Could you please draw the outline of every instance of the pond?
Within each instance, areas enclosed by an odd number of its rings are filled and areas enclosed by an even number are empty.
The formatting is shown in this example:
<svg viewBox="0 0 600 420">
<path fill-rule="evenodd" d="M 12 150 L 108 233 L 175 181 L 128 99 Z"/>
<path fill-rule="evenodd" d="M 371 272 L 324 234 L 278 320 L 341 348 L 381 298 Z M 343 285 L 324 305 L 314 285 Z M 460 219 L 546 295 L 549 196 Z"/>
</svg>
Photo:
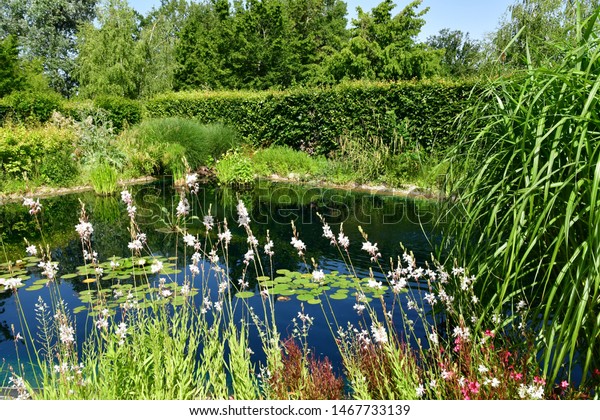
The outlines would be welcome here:
<svg viewBox="0 0 600 420">
<path fill-rule="evenodd" d="M 284 338 L 292 333 L 294 318 L 302 311 L 315 318 L 307 341 L 316 355 L 328 357 L 334 366 L 340 361 L 333 342 L 331 318 L 326 318 L 318 295 L 312 295 L 302 274 L 312 270 L 313 261 L 326 275 L 333 275 L 326 308 L 334 314 L 338 325 L 357 324 L 361 319 L 353 308 L 357 297 L 346 289 L 343 275 L 354 269 L 358 278 L 369 279 L 372 263 L 370 255 L 361 248 L 364 241 L 359 226 L 368 234 L 368 241 L 377 244 L 381 256 L 378 260 L 383 267 L 390 270 L 390 258 L 396 259 L 404 252 L 402 246 L 413 252 L 416 260 L 421 263 L 429 260 L 440 237 L 434 225 L 438 208 L 435 202 L 402 197 L 266 182 L 262 181 L 251 189 L 238 191 L 207 185 L 201 187 L 195 199 L 191 201 L 190 216 L 189 232 L 203 235 L 202 217 L 209 212 L 218 224 L 227 219 L 232 234 L 227 265 L 230 274 L 232 293 L 248 307 L 261 305 L 259 286 L 261 278 L 249 270 L 246 278 L 249 284 L 245 294 L 239 295 L 237 281 L 244 273 L 244 256 L 248 249 L 247 234 L 237 223 L 236 204 L 242 199 L 249 212 L 253 234 L 259 240 L 261 251 L 268 235 L 273 242 L 273 278 L 280 280 L 270 284 L 276 293 L 275 310 L 278 328 Z M 121 257 L 131 257 L 129 219 L 125 206 L 118 196 L 100 197 L 90 192 L 43 199 L 40 220 L 45 242 L 50 245 L 53 260 L 59 263 L 58 280 L 62 297 L 73 312 L 78 336 L 78 342 L 82 342 L 91 322 L 87 308 L 90 286 L 86 280 L 92 274 L 82 269 L 84 257 L 79 236 L 75 231 L 82 203 L 93 227 L 92 242 L 99 260 L 106 262 L 102 287 L 115 293 L 115 283 L 126 285 L 131 274 L 125 272 L 127 261 Z M 147 234 L 147 244 L 153 255 L 165 264 L 164 274 L 181 285 L 184 274 L 190 275 L 181 236 L 170 227 L 179 198 L 170 181 L 129 187 L 138 210 L 137 221 L 140 230 Z M 0 277 L 8 277 L 6 261 L 22 260 L 18 269 L 26 284 L 17 292 L 30 326 L 35 326 L 35 305 L 40 297 L 50 299 L 35 259 L 26 259 L 26 241 L 36 245 L 42 241 L 35 220 L 20 202 L 0 206 L 0 225 L 3 253 Z M 26 354 L 23 342 L 14 340 L 16 333 L 22 331 L 14 295 L 7 290 L 0 293 L 0 353 L 5 360 L 5 367 L 17 364 L 17 350 L 21 358 Z M 346 257 L 323 236 L 323 226 L 319 214 L 327 222 L 336 236 L 342 227 L 350 242 Z M 290 242 L 293 236 L 292 221 L 299 237 L 306 245 L 304 260 Z M 251 331 L 250 346 L 258 348 L 253 357 L 260 361 L 260 340 Z M 107 269 L 110 259 L 122 262 L 123 271 L 112 273 Z M 389 298 L 390 291 L 385 289 L 374 297 Z M 373 272 L 374 279 L 385 283 L 384 275 Z M 198 293 L 195 303 L 200 306 L 203 293 Z M 380 308 L 380 299 L 373 299 L 373 305 Z M 347 255 L 352 259 L 352 266 L 347 265 Z M 402 323 L 399 312 L 395 323 Z M 151 281 L 156 282 L 159 275 L 153 275 Z"/>
</svg>

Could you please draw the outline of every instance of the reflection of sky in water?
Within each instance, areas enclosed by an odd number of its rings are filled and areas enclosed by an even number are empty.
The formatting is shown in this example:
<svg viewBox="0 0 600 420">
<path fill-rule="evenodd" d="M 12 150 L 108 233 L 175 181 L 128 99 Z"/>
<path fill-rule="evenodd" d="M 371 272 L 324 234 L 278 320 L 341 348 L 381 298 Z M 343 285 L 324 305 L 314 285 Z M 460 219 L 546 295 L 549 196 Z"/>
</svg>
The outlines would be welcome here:
<svg viewBox="0 0 600 420">
<path fill-rule="evenodd" d="M 312 257 L 326 273 L 333 271 L 348 272 L 338 250 L 322 237 L 322 226 L 316 213 L 322 214 L 336 235 L 342 224 L 344 232 L 350 239 L 350 257 L 360 277 L 368 277 L 369 255 L 361 249 L 362 238 L 358 230 L 360 224 L 372 243 L 377 243 L 382 256 L 380 262 L 386 271 L 390 269 L 390 258 L 396 260 L 402 253 L 401 244 L 414 253 L 419 263 L 428 260 L 433 249 L 427 238 L 438 238 L 431 229 L 436 208 L 434 203 L 395 197 L 351 193 L 343 190 L 330 190 L 275 184 L 262 184 L 253 190 L 237 193 L 212 187 L 202 190 L 191 212 L 201 218 L 209 209 L 219 222 L 226 218 L 234 235 L 230 248 L 229 268 L 234 286 L 242 273 L 241 260 L 247 249 L 245 232 L 237 226 L 235 208 L 238 198 L 244 201 L 251 215 L 253 233 L 264 246 L 267 230 L 275 245 L 274 269 L 305 270 L 290 242 L 292 236 L 291 219 L 295 222 L 299 237 L 307 244 L 306 259 L 310 266 Z M 115 197 L 101 198 L 89 193 L 42 200 L 44 234 L 53 247 L 53 259 L 59 261 L 62 275 L 70 272 L 83 263 L 79 241 L 74 229 L 79 217 L 79 198 L 84 202 L 94 229 L 93 242 L 101 261 L 116 255 L 130 255 L 127 246 L 129 238 L 128 221 L 124 206 Z M 175 256 L 176 235 L 163 232 L 165 226 L 161 219 L 170 218 L 179 199 L 166 184 L 158 183 L 150 186 L 132 187 L 139 214 L 140 229 L 147 233 L 149 246 L 158 255 Z M 304 303 L 304 311 L 315 318 L 308 340 L 316 355 L 329 357 L 336 367 L 340 361 L 331 332 L 338 330 L 336 324 L 345 328 L 349 321 L 356 326 L 362 320 L 352 308 L 355 298 L 344 300 L 322 299 L 323 306 Z M 39 240 L 32 232 L 31 219 L 24 207 L 17 204 L 0 207 L 0 225 L 5 233 L 4 242 L 12 260 L 24 256 L 23 236 L 34 242 Z M 0 353 L 8 365 L 16 362 L 15 344 L 12 340 L 11 325 L 21 332 L 14 297 L 0 293 Z M 283 339 L 292 333 L 292 319 L 302 310 L 301 303 L 292 295 L 290 301 L 275 301 L 275 312 L 280 333 Z M 49 302 L 48 292 L 45 288 L 34 292 L 19 290 L 19 297 L 30 326 L 35 326 L 34 306 L 40 296 Z M 78 291 L 86 290 L 88 286 L 76 281 L 63 281 L 60 289 L 63 298 L 71 309 L 81 305 L 77 297 Z M 250 306 L 261 316 L 263 306 L 258 292 L 254 297 L 237 302 L 236 312 L 240 314 Z M 75 316 L 80 343 L 91 325 L 85 311 Z M 250 329 L 250 343 L 257 361 L 261 358 L 261 344 L 256 328 Z M 189 228 L 191 232 L 204 232 L 197 219 Z M 21 343 L 18 347 L 21 362 L 27 359 L 25 346 Z M 402 331 L 400 311 L 394 310 L 394 321 Z M 180 247 L 178 267 L 188 266 L 189 261 L 183 261 Z M 216 301 L 217 285 L 213 278 L 211 292 Z M 375 299 L 372 304 L 381 315 L 381 304 Z M 35 273 L 27 285 L 38 279 L 40 274 Z M 203 294 L 197 294 L 196 303 L 200 305 Z M 382 274 L 374 272 L 381 280 Z M 390 305 L 389 295 L 385 301 Z M 268 259 L 265 266 L 268 271 Z"/>
</svg>

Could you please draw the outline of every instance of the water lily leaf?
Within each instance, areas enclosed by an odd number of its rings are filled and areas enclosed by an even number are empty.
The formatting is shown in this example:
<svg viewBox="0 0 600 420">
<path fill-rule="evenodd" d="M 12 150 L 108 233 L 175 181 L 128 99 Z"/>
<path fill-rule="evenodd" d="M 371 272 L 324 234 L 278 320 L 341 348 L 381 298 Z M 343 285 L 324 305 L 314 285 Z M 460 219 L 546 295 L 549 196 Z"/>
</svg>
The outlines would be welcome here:
<svg viewBox="0 0 600 420">
<path fill-rule="evenodd" d="M 280 269 L 276 270 L 276 273 L 279 274 L 286 275 L 290 274 L 290 270 L 284 269 Z"/>
<path fill-rule="evenodd" d="M 87 308 L 86 306 L 79 306 L 73 309 L 73 311 L 74 314 L 77 314 L 88 309 Z"/>
<path fill-rule="evenodd" d="M 348 295 L 343 293 L 335 293 L 328 296 L 332 299 L 337 300 L 344 300 L 348 298 Z"/>
<path fill-rule="evenodd" d="M 257 279 L 255 280 L 260 281 L 267 281 L 272 279 L 268 276 L 259 276 L 255 278 Z"/>
<path fill-rule="evenodd" d="M 37 285 L 33 284 L 25 289 L 27 291 L 34 291 L 42 289 L 45 286 L 41 285 Z"/>
<path fill-rule="evenodd" d="M 254 292 L 250 291 L 243 291 L 235 294 L 236 297 L 241 298 L 249 298 L 254 296 Z"/>
<path fill-rule="evenodd" d="M 319 299 L 311 299 L 306 302 L 309 304 L 317 304 L 321 303 L 321 300 Z"/>
<path fill-rule="evenodd" d="M 70 279 L 75 278 L 79 276 L 79 274 L 75 273 L 67 273 L 69 274 L 65 274 L 60 277 L 62 279 Z"/>
<path fill-rule="evenodd" d="M 296 290 L 288 289 L 284 289 L 286 290 L 281 290 L 276 293 L 283 296 L 290 296 L 296 294 L 297 292 Z"/>
<path fill-rule="evenodd" d="M 171 305 L 178 306 L 182 305 L 186 302 L 186 298 L 183 296 L 178 296 L 174 298 L 173 298 L 171 303 L 173 304 Z"/>
<path fill-rule="evenodd" d="M 298 300 L 303 301 L 308 301 L 313 299 L 316 297 L 312 294 L 306 293 L 302 294 L 300 294 L 296 296 Z"/>
</svg>

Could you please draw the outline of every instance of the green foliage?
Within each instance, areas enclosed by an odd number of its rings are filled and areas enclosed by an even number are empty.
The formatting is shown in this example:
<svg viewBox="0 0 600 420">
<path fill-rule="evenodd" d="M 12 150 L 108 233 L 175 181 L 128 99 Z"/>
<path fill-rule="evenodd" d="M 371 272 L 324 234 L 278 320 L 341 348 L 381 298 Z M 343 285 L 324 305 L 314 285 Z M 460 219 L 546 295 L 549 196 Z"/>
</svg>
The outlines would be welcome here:
<svg viewBox="0 0 600 420">
<path fill-rule="evenodd" d="M 470 39 L 468 33 L 464 34 L 462 31 L 456 30 L 452 31 L 447 28 L 443 28 L 438 34 L 427 38 L 427 44 L 431 47 L 437 50 L 443 50 L 443 55 L 441 61 L 441 75 L 445 76 L 462 77 L 475 75 L 480 59 L 480 47 L 479 43 Z"/>
<path fill-rule="evenodd" d="M 165 157 L 156 156 L 162 165 L 180 164 L 184 156 L 191 169 L 196 169 L 201 166 L 207 164 L 210 158 L 217 158 L 223 153 L 235 145 L 238 141 L 238 136 L 235 130 L 219 124 L 204 125 L 189 119 L 175 117 L 170 118 L 146 119 L 137 128 L 135 135 L 142 149 L 147 146 Z M 177 156 L 170 156 L 173 152 Z"/>
<path fill-rule="evenodd" d="M 114 128 L 118 131 L 120 131 L 126 127 L 136 125 L 141 121 L 142 115 L 141 103 L 120 97 L 103 96 L 94 98 L 94 104 L 96 107 L 106 111 L 106 116 L 111 122 Z"/>
<path fill-rule="evenodd" d="M 499 59 L 503 66 L 511 68 L 525 68 L 530 65 L 536 67 L 542 65 L 552 66 L 563 60 L 565 51 L 562 47 L 565 41 L 577 45 L 577 21 L 589 17 L 600 5 L 599 0 L 578 0 L 574 1 L 554 0 L 528 0 L 510 5 L 504 18 L 500 22 L 498 30 L 492 36 L 493 54 L 493 59 Z"/>
<path fill-rule="evenodd" d="M 215 169 L 217 178 L 220 184 L 228 186 L 245 185 L 252 183 L 254 180 L 254 171 L 252 165 L 252 163 L 249 158 L 236 150 L 232 150 L 225 154 L 221 159 L 216 162 Z"/>
<path fill-rule="evenodd" d="M 431 50 L 425 45 L 416 42 L 416 38 L 425 22 L 423 18 L 429 8 L 416 12 L 423 0 L 416 0 L 407 5 L 401 12 L 392 17 L 391 12 L 395 6 L 392 0 L 384 0 L 370 12 L 365 12 L 358 6 L 358 18 L 353 21 L 352 37 L 342 49 L 331 55 L 324 61 L 325 75 L 334 81 L 338 81 L 346 79 L 357 80 L 361 79 L 378 80 L 407 80 L 431 76 L 437 73 L 440 59 L 439 51 Z"/>
<path fill-rule="evenodd" d="M 286 177 L 293 173 L 299 176 L 304 176 L 318 173 L 320 165 L 316 160 L 312 158 L 305 152 L 294 150 L 286 146 L 272 146 L 272 147 L 256 151 L 252 156 L 252 162 L 255 172 L 259 175 L 266 176 L 276 174 Z"/>
<path fill-rule="evenodd" d="M 516 303 L 522 300 L 530 306 L 533 325 L 539 332 L 537 348 L 541 355 L 544 371 L 552 383 L 565 368 L 569 373 L 579 361 L 585 382 L 598 363 L 600 352 L 599 283 L 600 263 L 597 251 L 600 247 L 600 199 L 598 194 L 600 183 L 600 126 L 597 95 L 600 84 L 600 46 L 596 14 L 578 29 L 580 43 L 576 48 L 565 47 L 562 55 L 569 58 L 551 68 L 533 69 L 499 80 L 486 89 L 464 116 L 464 143 L 456 147 L 451 159 L 452 191 L 459 199 L 450 209 L 458 214 L 446 234 L 447 244 L 460 264 L 466 264 L 476 277 L 479 296 L 486 307 L 487 315 L 514 315 Z"/>
<path fill-rule="evenodd" d="M 54 111 L 61 111 L 63 104 L 62 98 L 58 94 L 54 93 L 23 91 L 16 91 L 0 99 L 0 120 L 4 122 L 9 121 L 21 123 L 39 123 L 48 121 Z"/>
<path fill-rule="evenodd" d="M 256 146 L 285 145 L 311 153 L 324 154 L 335 149 L 339 139 L 343 137 L 367 138 L 378 137 L 389 143 L 395 139 L 402 148 L 420 144 L 428 150 L 446 147 L 457 141 L 453 126 L 455 118 L 466 106 L 473 86 L 472 82 L 431 82 L 370 83 L 366 82 L 348 83 L 325 89 L 298 89 L 287 91 L 251 92 L 237 91 L 172 93 L 158 96 L 146 102 L 147 113 L 152 117 L 174 117 L 197 118 L 203 123 L 220 122 L 237 130 L 242 137 Z"/>
<path fill-rule="evenodd" d="M 104 163 L 105 164 L 99 164 L 91 169 L 89 173 L 91 183 L 94 190 L 97 194 L 104 195 L 110 195 L 117 191 L 117 180 L 118 176 L 115 168 L 108 164 Z"/>
<path fill-rule="evenodd" d="M 31 181 L 35 183 L 43 183 L 58 186 L 68 185 L 76 178 L 78 171 L 72 156 L 75 136 L 71 130 L 60 129 L 50 126 L 32 129 L 27 129 L 21 126 L 0 128 L 0 182 L 2 183 L 14 180 Z"/>
<path fill-rule="evenodd" d="M 15 90 L 19 90 L 23 84 L 23 76 L 21 73 L 19 64 L 17 44 L 14 36 L 9 36 L 0 41 L 0 97 L 4 96 Z"/>
<path fill-rule="evenodd" d="M 95 6 L 98 0 L 38 0 L 34 1 L 12 0 L 3 0 L 0 4 L 0 38 L 4 38 L 8 34 L 16 35 L 23 56 L 27 61 L 36 60 L 41 60 L 43 67 L 52 88 L 56 91 L 67 96 L 73 93 L 76 85 L 74 78 L 75 58 L 77 56 L 76 39 L 80 25 L 93 20 L 95 13 Z"/>
<path fill-rule="evenodd" d="M 175 77 L 175 89 L 221 88 L 232 89 L 246 88 L 259 89 L 286 87 L 314 79 L 321 62 L 333 50 L 337 50 L 348 37 L 346 29 L 346 4 L 338 0 L 271 0 L 237 1 L 231 5 L 225 0 L 216 1 L 193 5 L 180 33 L 180 41 L 176 48 L 177 71 Z"/>
</svg>

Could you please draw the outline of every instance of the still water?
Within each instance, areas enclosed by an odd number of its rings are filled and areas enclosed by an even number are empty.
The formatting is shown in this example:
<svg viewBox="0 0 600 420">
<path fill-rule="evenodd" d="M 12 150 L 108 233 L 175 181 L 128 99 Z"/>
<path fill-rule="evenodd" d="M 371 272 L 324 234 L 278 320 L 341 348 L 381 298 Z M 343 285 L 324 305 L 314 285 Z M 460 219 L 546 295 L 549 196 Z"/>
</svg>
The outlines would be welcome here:
<svg viewBox="0 0 600 420">
<path fill-rule="evenodd" d="M 338 250 L 325 238 L 318 214 L 322 215 L 337 236 L 341 226 L 350 240 L 349 254 L 359 277 L 369 277 L 370 256 L 361 249 L 363 239 L 357 227 L 362 226 L 372 244 L 376 243 L 382 255 L 380 261 L 385 270 L 390 268 L 390 258 L 397 259 L 404 247 L 413 253 L 418 263 L 429 261 L 435 246 L 439 241 L 439 227 L 434 227 L 438 210 L 436 202 L 409 198 L 285 184 L 262 182 L 250 190 L 238 191 L 207 185 L 200 189 L 196 199 L 192 200 L 191 214 L 200 217 L 192 219 L 188 229 L 193 233 L 202 231 L 202 216 L 210 212 L 218 223 L 227 218 L 233 237 L 229 250 L 228 266 L 232 283 L 242 275 L 243 257 L 248 249 L 246 232 L 237 225 L 236 203 L 242 199 L 249 211 L 253 233 L 263 247 L 268 230 L 274 245 L 273 270 L 306 271 L 306 267 L 291 244 L 293 220 L 300 238 L 306 245 L 305 259 L 311 264 L 312 258 L 324 272 L 347 272 L 347 267 Z M 115 256 L 131 256 L 128 246 L 130 239 L 128 214 L 118 196 L 100 197 L 90 192 L 42 199 L 43 210 L 40 217 L 43 239 L 27 208 L 18 203 L 0 205 L 0 234 L 2 238 L 2 254 L 0 264 L 25 258 L 25 240 L 37 244 L 43 241 L 50 245 L 53 260 L 59 263 L 59 277 L 74 272 L 84 263 L 80 240 L 74 228 L 79 222 L 79 211 L 83 203 L 94 229 L 92 237 L 93 246 L 101 262 Z M 166 228 L 173 217 L 179 198 L 170 182 L 158 182 L 153 184 L 130 187 L 138 212 L 138 226 L 147 235 L 149 247 L 155 255 L 175 260 L 179 269 L 190 263 L 183 260 L 181 238 Z M 292 333 L 292 320 L 301 310 L 315 318 L 307 340 L 315 355 L 328 357 L 334 366 L 339 365 L 339 357 L 331 335 L 332 324 L 328 325 L 321 306 L 301 301 L 293 295 L 275 302 L 276 322 L 283 338 Z M 26 354 L 24 344 L 14 340 L 14 335 L 22 330 L 14 296 L 6 291 L 0 294 L 0 356 L 4 361 L 4 374 L 7 366 L 16 366 L 18 354 L 21 358 Z M 71 309 L 81 306 L 80 293 L 89 287 L 81 282 L 85 276 L 59 279 L 62 297 Z M 361 320 L 353 308 L 356 298 L 349 294 L 348 299 L 330 300 L 331 308 L 339 325 L 356 324 Z M 19 289 L 19 298 L 30 325 L 35 327 L 34 306 L 40 296 L 48 302 L 49 298 L 46 287 L 31 291 L 26 287 Z M 74 315 L 79 342 L 83 341 L 90 319 L 85 311 Z M 40 278 L 39 269 L 32 264 L 27 270 L 27 287 Z M 250 345 L 255 350 L 255 357 L 259 362 L 261 343 L 252 331 Z M 261 307 L 260 296 L 256 294 L 246 299 L 248 306 Z M 180 284 L 185 273 L 172 275 Z M 250 289 L 256 291 L 256 281 L 250 281 Z M 384 275 L 375 273 L 379 280 L 385 281 Z M 372 305 L 379 307 L 376 298 Z"/>
</svg>

